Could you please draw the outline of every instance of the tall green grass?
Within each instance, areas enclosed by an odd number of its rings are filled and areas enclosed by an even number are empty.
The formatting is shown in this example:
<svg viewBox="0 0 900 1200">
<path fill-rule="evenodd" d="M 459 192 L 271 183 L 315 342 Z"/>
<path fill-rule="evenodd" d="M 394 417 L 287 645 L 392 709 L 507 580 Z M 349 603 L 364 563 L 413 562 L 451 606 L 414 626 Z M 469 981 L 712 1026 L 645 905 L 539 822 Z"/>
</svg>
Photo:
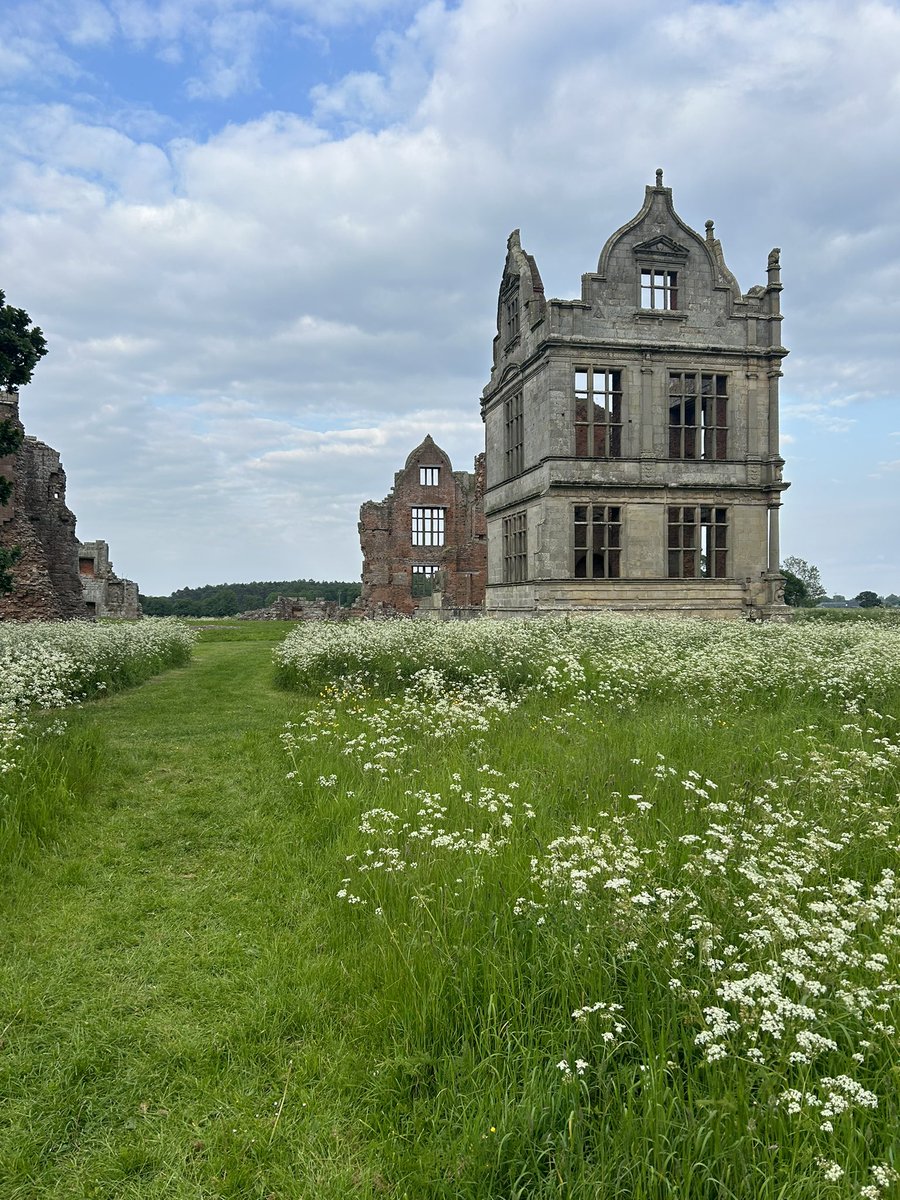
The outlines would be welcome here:
<svg viewBox="0 0 900 1200">
<path fill-rule="evenodd" d="M 87 800 L 102 752 L 97 737 L 70 733 L 59 710 L 97 696 L 105 696 L 139 684 L 166 669 L 189 662 L 193 637 L 182 624 L 171 620 L 136 623 L 11 623 L 0 627 L 0 875 L 14 868 L 55 837 L 72 806 Z"/>
<path fill-rule="evenodd" d="M 307 717 L 285 734 L 298 799 L 312 824 L 334 837 L 338 913 L 331 933 L 349 965 L 348 1002 L 355 1007 L 360 1075 L 356 1103 L 393 1193 L 413 1197 L 807 1197 L 891 1194 L 874 1181 L 895 1169 L 900 1106 L 893 1069 L 900 982 L 900 898 L 895 885 L 900 697 L 891 643 L 857 642 L 706 628 L 657 632 L 645 626 L 573 630 L 568 653 L 581 643 L 580 675 L 557 642 L 549 659 L 542 630 L 533 643 L 534 684 L 511 694 L 463 658 L 449 677 L 426 668 L 412 629 L 408 649 L 389 639 L 417 667 L 399 692 L 377 674 L 385 648 L 357 656 L 362 669 L 347 679 L 349 644 L 338 651 L 339 670 Z M 794 656 L 798 686 L 766 688 L 773 646 Z M 692 653 L 655 676 L 659 639 Z M 839 646 L 870 664 L 864 681 L 842 665 Z"/>
</svg>

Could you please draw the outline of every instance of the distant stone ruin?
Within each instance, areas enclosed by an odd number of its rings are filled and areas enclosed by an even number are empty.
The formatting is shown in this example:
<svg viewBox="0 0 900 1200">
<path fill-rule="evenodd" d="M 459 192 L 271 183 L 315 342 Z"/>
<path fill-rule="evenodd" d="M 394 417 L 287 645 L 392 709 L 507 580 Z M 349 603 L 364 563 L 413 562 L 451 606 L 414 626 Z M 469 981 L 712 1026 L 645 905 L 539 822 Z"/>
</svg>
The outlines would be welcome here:
<svg viewBox="0 0 900 1200">
<path fill-rule="evenodd" d="M 487 555 L 484 509 L 484 454 L 476 457 L 473 472 L 454 471 L 448 455 L 429 436 L 409 454 L 403 469 L 395 474 L 393 487 L 383 502 L 367 501 L 360 509 L 359 532 L 363 559 L 361 595 L 355 612 L 368 617 L 407 615 L 438 618 L 476 615 L 483 605 L 487 572 Z"/>
<path fill-rule="evenodd" d="M 0 598 L 0 620 L 44 620 L 77 618 L 86 615 L 78 569 L 78 544 L 75 533 L 76 518 L 65 502 L 66 477 L 57 451 L 32 437 L 26 436 L 18 452 L 0 460 L 0 474 L 12 482 L 13 491 L 7 504 L 0 506 L 0 544 L 5 548 L 20 547 L 21 554 L 11 571 L 14 583 L 13 592 Z M 17 391 L 0 391 L 0 421 L 8 420 L 21 431 Z"/>
<path fill-rule="evenodd" d="M 335 602 L 322 599 L 308 600 L 295 597 L 278 596 L 271 605 L 261 609 L 247 611 L 236 615 L 235 620 L 334 621 L 347 620 L 351 611 Z"/>
<path fill-rule="evenodd" d="M 78 544 L 78 567 L 86 616 L 100 618 L 139 619 L 142 615 L 139 599 L 138 584 L 131 580 L 118 578 L 109 557 L 109 549 L 106 541 L 98 540 Z"/>
</svg>

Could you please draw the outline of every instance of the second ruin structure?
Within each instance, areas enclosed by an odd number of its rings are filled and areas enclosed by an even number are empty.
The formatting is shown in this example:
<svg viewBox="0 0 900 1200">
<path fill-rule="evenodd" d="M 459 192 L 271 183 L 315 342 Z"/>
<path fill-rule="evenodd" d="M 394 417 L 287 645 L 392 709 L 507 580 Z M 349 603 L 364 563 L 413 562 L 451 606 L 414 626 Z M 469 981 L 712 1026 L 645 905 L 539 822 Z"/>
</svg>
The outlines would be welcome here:
<svg viewBox="0 0 900 1200">
<path fill-rule="evenodd" d="M 486 539 L 483 503 L 484 483 L 484 455 L 476 457 L 473 473 L 453 470 L 450 458 L 429 436 L 409 454 L 403 469 L 395 474 L 393 487 L 383 502 L 368 501 L 361 506 L 359 528 L 363 556 L 362 589 L 357 609 L 367 615 L 413 614 L 464 615 L 480 608 L 484 599 L 486 575 Z"/>
<path fill-rule="evenodd" d="M 139 619 L 142 615 L 139 597 L 138 584 L 131 580 L 123 579 L 116 575 L 109 557 L 109 549 L 106 541 L 98 540 L 78 544 L 78 567 L 86 616 L 100 618 Z"/>
</svg>

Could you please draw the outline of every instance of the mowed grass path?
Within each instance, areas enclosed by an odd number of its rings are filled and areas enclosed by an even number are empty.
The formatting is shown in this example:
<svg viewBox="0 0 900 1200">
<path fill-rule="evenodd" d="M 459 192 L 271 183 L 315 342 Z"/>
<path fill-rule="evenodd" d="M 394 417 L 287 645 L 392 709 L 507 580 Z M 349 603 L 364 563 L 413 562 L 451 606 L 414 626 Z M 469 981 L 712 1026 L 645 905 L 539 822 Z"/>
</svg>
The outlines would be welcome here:
<svg viewBox="0 0 900 1200">
<path fill-rule="evenodd" d="M 325 925 L 334 886 L 333 860 L 308 827 L 297 790 L 289 785 L 277 733 L 298 702 L 272 686 L 271 648 L 281 629 L 248 629 L 205 633 L 192 666 L 169 672 L 141 687 L 67 714 L 73 729 L 100 740 L 100 767 L 91 797 L 66 823 L 56 844 L 18 873 L 2 897 L 4 914 L 0 934 L 0 1198 L 205 1197 L 278 1198 L 368 1195 L 355 1158 L 344 1087 L 335 1074 L 347 1019 L 347 972 Z"/>
</svg>

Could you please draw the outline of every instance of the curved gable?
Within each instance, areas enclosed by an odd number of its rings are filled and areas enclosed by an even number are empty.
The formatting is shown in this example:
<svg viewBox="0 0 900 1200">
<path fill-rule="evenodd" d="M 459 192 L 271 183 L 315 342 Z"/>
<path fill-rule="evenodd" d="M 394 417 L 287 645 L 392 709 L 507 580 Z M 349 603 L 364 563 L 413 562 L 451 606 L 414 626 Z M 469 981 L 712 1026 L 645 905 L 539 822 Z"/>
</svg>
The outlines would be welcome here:
<svg viewBox="0 0 900 1200">
<path fill-rule="evenodd" d="M 421 465 L 444 466 L 448 471 L 452 471 L 452 465 L 448 455 L 434 441 L 430 435 L 426 435 L 425 439 L 408 455 L 404 468 L 404 472 L 417 468 Z"/>
</svg>

